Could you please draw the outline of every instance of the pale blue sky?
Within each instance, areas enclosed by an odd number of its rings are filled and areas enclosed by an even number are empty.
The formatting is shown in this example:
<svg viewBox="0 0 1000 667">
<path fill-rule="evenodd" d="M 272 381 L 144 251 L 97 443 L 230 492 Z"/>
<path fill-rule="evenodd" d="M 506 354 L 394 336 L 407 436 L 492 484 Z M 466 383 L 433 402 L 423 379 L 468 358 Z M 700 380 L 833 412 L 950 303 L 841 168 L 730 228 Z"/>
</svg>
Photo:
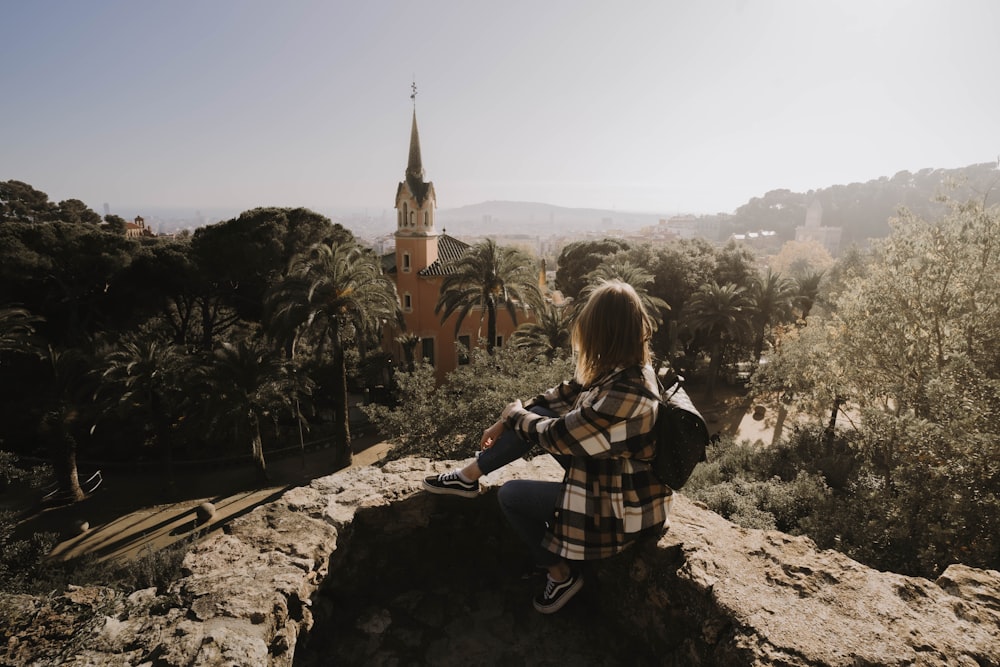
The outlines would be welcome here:
<svg viewBox="0 0 1000 667">
<path fill-rule="evenodd" d="M 867 0 L 653 1 L 561 0 L 342 2 L 0 0 L 0 180 L 21 179 L 48 193 L 51 199 L 81 198 L 98 212 L 109 201 L 113 211 L 127 205 L 251 208 L 260 205 L 390 208 L 406 163 L 411 114 L 410 83 L 415 75 L 424 165 L 443 209 L 494 199 L 663 213 L 728 211 L 775 187 L 802 191 L 928 167 L 955 167 L 995 160 L 1000 152 L 1000 3 L 995 0 Z"/>
</svg>

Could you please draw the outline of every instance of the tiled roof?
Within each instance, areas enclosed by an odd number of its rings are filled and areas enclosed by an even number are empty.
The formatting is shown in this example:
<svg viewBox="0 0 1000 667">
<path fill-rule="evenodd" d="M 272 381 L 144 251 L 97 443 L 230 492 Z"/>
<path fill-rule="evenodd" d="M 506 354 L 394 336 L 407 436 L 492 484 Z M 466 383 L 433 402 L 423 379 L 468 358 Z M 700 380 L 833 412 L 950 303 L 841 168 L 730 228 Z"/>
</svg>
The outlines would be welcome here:
<svg viewBox="0 0 1000 667">
<path fill-rule="evenodd" d="M 438 239 L 438 260 L 421 270 L 417 275 L 424 276 L 442 276 L 450 273 L 450 265 L 464 255 L 471 246 L 468 244 L 446 234 L 442 234 Z"/>
<path fill-rule="evenodd" d="M 449 273 L 448 266 L 464 255 L 471 246 L 466 243 L 446 234 L 442 234 L 437 238 L 438 248 L 438 260 L 417 273 L 422 276 L 442 276 Z M 396 254 L 394 250 L 381 256 L 381 264 L 384 274 L 396 274 L 398 270 L 396 263 Z"/>
</svg>

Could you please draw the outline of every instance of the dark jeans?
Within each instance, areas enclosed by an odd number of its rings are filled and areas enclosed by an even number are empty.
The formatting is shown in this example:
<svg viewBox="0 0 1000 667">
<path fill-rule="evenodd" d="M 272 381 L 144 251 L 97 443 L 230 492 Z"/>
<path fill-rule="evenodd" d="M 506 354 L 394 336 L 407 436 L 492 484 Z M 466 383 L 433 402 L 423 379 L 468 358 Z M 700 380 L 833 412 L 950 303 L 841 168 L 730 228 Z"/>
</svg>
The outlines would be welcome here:
<svg viewBox="0 0 1000 667">
<path fill-rule="evenodd" d="M 527 545 L 536 564 L 545 568 L 557 564 L 563 559 L 544 548 L 541 543 L 548 524 L 552 519 L 562 491 L 562 483 L 532 480 L 513 480 L 505 483 L 498 491 L 498 500 L 501 508 L 509 523 Z M 479 455 L 477 463 L 484 474 L 492 472 L 526 454 L 533 446 L 513 431 L 506 429 L 493 446 Z M 533 407 L 529 411 L 543 416 L 554 417 L 558 414 L 543 407 Z M 569 457 L 554 456 L 565 469 L 568 465 Z"/>
</svg>

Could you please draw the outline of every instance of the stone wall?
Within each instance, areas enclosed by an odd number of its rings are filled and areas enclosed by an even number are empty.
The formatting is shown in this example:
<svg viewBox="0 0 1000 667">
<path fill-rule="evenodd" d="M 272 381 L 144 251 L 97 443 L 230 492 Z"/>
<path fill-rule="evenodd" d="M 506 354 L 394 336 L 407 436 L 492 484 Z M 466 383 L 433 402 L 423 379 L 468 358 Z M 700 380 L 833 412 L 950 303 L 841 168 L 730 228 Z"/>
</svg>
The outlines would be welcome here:
<svg viewBox="0 0 1000 667">
<path fill-rule="evenodd" d="M 433 496 L 418 491 L 422 475 L 451 468 L 449 463 L 407 458 L 378 467 L 351 468 L 287 492 L 280 499 L 239 518 L 195 546 L 185 559 L 184 576 L 166 591 L 144 590 L 127 596 L 104 588 L 79 588 L 49 599 L 17 595 L 0 600 L 0 660 L 3 664 L 148 665 L 501 664 L 696 665 L 1000 665 L 1000 573 L 953 565 L 936 582 L 875 571 L 832 551 L 819 551 L 810 540 L 774 532 L 742 529 L 679 496 L 670 530 L 657 542 L 649 541 L 614 559 L 585 565 L 585 589 L 558 614 L 542 617 L 529 604 L 542 582 L 497 511 L 494 492 L 473 500 Z M 494 486 L 513 477 L 558 478 L 560 470 L 547 456 L 518 463 L 486 480 Z"/>
</svg>

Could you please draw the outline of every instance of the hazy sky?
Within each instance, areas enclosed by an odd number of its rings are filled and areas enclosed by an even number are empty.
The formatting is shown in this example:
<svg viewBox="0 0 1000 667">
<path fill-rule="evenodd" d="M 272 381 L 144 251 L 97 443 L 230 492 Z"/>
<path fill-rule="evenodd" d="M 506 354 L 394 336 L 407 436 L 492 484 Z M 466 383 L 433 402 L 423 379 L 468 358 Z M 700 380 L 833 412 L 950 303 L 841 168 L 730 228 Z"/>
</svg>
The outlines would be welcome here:
<svg viewBox="0 0 1000 667">
<path fill-rule="evenodd" d="M 79 197 L 98 212 L 131 205 L 250 208 L 261 205 L 390 208 L 406 164 L 411 115 L 410 84 L 414 76 L 424 165 L 444 209 L 493 199 L 662 213 L 731 211 L 752 197 L 778 187 L 802 191 L 929 167 L 953 168 L 997 159 L 1000 152 L 1000 3 L 996 0 L 902 0 L 618 1 L 601 0 L 405 1 L 99 1 L 0 0 L 0 180 L 24 180 L 57 200 Z"/>
</svg>

